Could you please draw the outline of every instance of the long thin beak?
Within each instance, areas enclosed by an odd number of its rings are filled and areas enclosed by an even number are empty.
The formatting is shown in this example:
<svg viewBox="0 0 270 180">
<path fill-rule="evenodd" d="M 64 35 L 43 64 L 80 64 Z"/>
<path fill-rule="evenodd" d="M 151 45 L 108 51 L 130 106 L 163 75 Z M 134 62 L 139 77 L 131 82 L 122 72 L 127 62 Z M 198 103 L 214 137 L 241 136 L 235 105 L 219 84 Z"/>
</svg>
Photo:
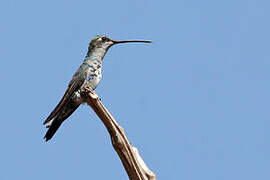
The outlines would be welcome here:
<svg viewBox="0 0 270 180">
<path fill-rule="evenodd" d="M 115 44 L 124 43 L 134 43 L 132 42 L 137 43 L 152 43 L 152 41 L 148 40 L 113 40 L 114 45 Z"/>
</svg>

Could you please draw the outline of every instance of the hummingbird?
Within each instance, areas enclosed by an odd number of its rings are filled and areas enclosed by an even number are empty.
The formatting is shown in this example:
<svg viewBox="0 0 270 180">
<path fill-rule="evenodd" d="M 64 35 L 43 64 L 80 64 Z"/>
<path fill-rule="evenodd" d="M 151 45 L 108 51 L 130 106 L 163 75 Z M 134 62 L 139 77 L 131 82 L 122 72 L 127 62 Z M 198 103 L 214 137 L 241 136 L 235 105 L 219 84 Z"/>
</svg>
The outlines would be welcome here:
<svg viewBox="0 0 270 180">
<path fill-rule="evenodd" d="M 92 90 L 95 90 L 99 83 L 102 77 L 102 66 L 103 58 L 110 47 L 117 44 L 126 43 L 137 43 L 135 42 L 144 43 L 152 43 L 148 40 L 114 40 L 110 38 L 103 35 L 98 35 L 92 39 L 88 47 L 88 51 L 83 62 L 73 76 L 62 98 L 58 104 L 43 123 L 48 129 L 44 137 L 45 141 L 50 140 L 54 135 L 62 123 L 78 108 L 81 104 L 86 103 L 86 99 L 82 95 L 80 89 L 85 82 L 87 82 Z"/>
</svg>

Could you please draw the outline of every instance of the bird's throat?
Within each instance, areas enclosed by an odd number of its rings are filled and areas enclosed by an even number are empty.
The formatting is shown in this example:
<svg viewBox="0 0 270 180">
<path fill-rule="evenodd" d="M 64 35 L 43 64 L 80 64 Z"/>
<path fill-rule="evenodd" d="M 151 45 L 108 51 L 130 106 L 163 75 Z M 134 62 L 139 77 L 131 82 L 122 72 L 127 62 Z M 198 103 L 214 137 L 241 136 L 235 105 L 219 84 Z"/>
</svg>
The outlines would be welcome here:
<svg viewBox="0 0 270 180">
<path fill-rule="evenodd" d="M 89 51 L 87 54 L 87 59 L 101 61 L 103 60 L 103 58 L 105 55 L 107 51 L 108 50 L 106 50 L 102 48 L 97 48 L 99 49 L 94 49 Z"/>
</svg>

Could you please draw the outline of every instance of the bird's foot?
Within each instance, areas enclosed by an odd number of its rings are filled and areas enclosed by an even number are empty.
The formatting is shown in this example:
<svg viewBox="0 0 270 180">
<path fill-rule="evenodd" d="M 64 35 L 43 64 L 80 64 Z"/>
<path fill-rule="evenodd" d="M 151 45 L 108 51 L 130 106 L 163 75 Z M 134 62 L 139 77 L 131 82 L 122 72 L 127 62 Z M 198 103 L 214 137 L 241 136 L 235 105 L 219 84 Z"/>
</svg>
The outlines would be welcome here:
<svg viewBox="0 0 270 180">
<path fill-rule="evenodd" d="M 89 95 L 94 99 L 97 99 L 98 97 L 98 96 L 93 89 L 89 86 L 85 86 L 84 88 L 84 92 L 85 92 Z"/>
<path fill-rule="evenodd" d="M 92 93 L 90 94 L 94 94 L 95 93 L 93 89 L 89 86 L 86 86 L 85 89 L 86 91 Z"/>
</svg>

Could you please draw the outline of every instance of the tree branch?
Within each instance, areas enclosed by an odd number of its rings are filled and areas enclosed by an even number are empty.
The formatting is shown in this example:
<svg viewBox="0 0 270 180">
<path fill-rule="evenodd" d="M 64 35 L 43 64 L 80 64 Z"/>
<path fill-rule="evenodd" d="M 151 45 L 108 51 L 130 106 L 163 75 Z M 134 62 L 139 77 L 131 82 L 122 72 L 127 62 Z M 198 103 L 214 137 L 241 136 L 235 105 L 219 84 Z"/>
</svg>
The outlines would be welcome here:
<svg viewBox="0 0 270 180">
<path fill-rule="evenodd" d="M 101 120 L 107 129 L 110 135 L 112 144 L 116 152 L 117 152 L 128 175 L 131 180 L 156 180 L 156 176 L 147 166 L 144 162 L 139 153 L 137 148 L 131 145 L 126 136 L 123 128 L 119 126 L 113 117 L 105 107 L 100 100 L 97 94 L 90 88 L 88 84 L 84 84 L 81 90 L 83 95 L 87 100 L 88 105 L 92 108 Z"/>
</svg>

